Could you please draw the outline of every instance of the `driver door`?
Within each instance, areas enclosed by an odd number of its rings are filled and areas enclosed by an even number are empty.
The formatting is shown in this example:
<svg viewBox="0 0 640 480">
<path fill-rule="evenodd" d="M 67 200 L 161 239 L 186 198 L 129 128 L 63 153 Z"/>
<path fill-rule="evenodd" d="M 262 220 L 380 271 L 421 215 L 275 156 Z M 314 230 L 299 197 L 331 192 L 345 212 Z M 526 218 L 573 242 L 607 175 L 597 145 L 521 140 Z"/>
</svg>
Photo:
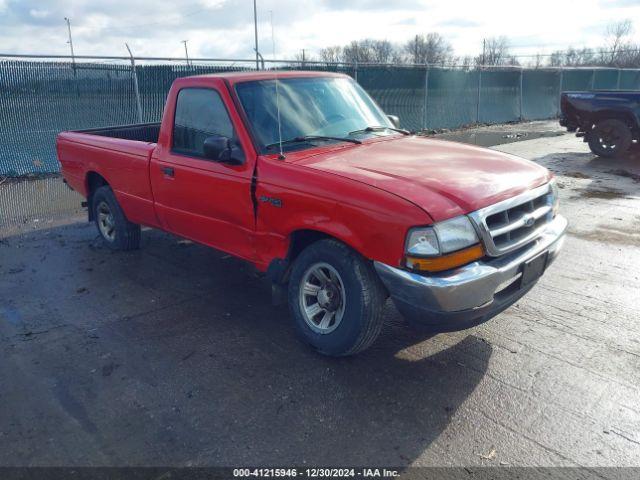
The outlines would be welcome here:
<svg viewBox="0 0 640 480">
<path fill-rule="evenodd" d="M 233 165 L 205 158 L 203 145 L 206 138 L 216 135 L 225 136 L 237 142 L 236 130 L 222 97 L 228 93 L 215 88 L 187 87 L 177 92 L 172 134 L 168 145 L 156 150 L 150 166 L 150 174 L 157 214 L 162 225 L 168 231 L 241 257 L 249 259 L 253 257 L 254 218 L 251 197 L 251 180 L 253 172 L 253 162 L 247 160 L 241 165 Z"/>
</svg>

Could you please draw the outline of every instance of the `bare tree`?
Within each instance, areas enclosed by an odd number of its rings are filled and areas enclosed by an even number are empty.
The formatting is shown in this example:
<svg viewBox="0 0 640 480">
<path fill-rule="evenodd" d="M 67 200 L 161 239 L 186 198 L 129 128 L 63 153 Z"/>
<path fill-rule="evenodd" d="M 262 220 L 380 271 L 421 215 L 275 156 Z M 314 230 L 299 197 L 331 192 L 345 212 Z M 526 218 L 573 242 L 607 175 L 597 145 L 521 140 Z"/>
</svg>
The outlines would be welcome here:
<svg viewBox="0 0 640 480">
<path fill-rule="evenodd" d="M 450 43 L 444 37 L 438 33 L 433 32 L 426 35 L 417 35 L 405 44 L 404 49 L 411 63 L 435 65 L 444 65 L 451 62 L 453 55 L 453 50 Z"/>
<path fill-rule="evenodd" d="M 622 52 L 621 50 L 618 59 L 618 66 L 622 68 L 636 68 L 640 67 L 640 45 L 628 45 Z"/>
<path fill-rule="evenodd" d="M 462 69 L 466 70 L 470 69 L 473 63 L 473 59 L 471 56 L 467 55 L 458 59 L 454 62 L 452 62 L 460 65 Z"/>
<path fill-rule="evenodd" d="M 372 40 L 371 46 L 374 62 L 379 63 L 391 63 L 394 57 L 394 47 L 390 41 L 386 40 Z"/>
<path fill-rule="evenodd" d="M 542 57 L 540 53 L 539 53 L 535 55 L 533 63 L 533 68 L 538 69 L 542 66 Z"/>
<path fill-rule="evenodd" d="M 406 63 L 406 58 L 403 54 L 402 49 L 395 47 L 394 47 L 391 54 L 390 63 L 397 65 L 401 64 Z"/>
<path fill-rule="evenodd" d="M 479 65 L 495 66 L 504 65 L 518 65 L 517 59 L 510 52 L 509 40 L 504 36 L 499 37 L 492 37 L 483 40 L 483 51 L 476 59 L 476 64 Z"/>
<path fill-rule="evenodd" d="M 563 66 L 564 64 L 564 52 L 562 51 L 555 51 L 553 52 L 552 52 L 549 58 L 549 65 L 553 67 Z M 539 54 L 536 56 L 539 57 Z"/>
<path fill-rule="evenodd" d="M 365 41 L 353 41 L 343 48 L 343 56 L 344 62 L 349 63 L 366 63 L 371 62 L 371 53 Z"/>
<path fill-rule="evenodd" d="M 320 54 L 320 58 L 323 62 L 332 63 L 337 63 L 342 61 L 343 57 L 343 48 L 340 46 L 332 46 L 321 49 Z"/>
<path fill-rule="evenodd" d="M 411 63 L 444 66 L 459 64 L 464 68 L 469 68 L 473 65 L 502 66 L 520 66 L 519 58 L 512 54 L 508 38 L 504 36 L 487 38 L 483 42 L 483 52 L 475 58 L 455 56 L 450 43 L 440 34 L 434 32 L 424 35 L 417 35 L 399 47 L 386 40 L 379 40 L 368 38 L 352 42 L 345 46 L 334 46 L 321 49 L 319 57 L 322 62 L 371 63 L 389 63 L 394 64 Z M 546 64 L 552 66 L 595 66 L 640 67 L 640 45 L 632 44 L 629 40 L 633 27 L 629 19 L 610 25 L 607 29 L 606 43 L 600 49 L 582 48 L 572 48 L 555 51 L 543 62 L 547 56 L 539 53 L 526 63 L 535 68 L 541 68 Z"/>
<path fill-rule="evenodd" d="M 632 30 L 632 22 L 628 19 L 612 24 L 607 27 L 606 35 L 607 41 L 606 45 L 601 52 L 602 59 L 609 65 L 613 66 L 617 64 L 622 53 L 631 47 L 628 37 Z"/>
<path fill-rule="evenodd" d="M 315 60 L 314 56 L 310 54 L 307 50 L 301 50 L 301 51 L 295 54 L 293 58 L 294 61 L 299 62 L 300 66 L 304 66 L 307 62 L 314 62 Z"/>
<path fill-rule="evenodd" d="M 571 47 L 565 51 L 559 50 L 553 52 L 549 58 L 549 65 L 554 67 L 565 66 L 570 66 L 574 67 L 579 66 L 586 66 L 598 64 L 602 62 L 597 61 L 593 50 L 589 48 L 575 49 Z"/>
<path fill-rule="evenodd" d="M 359 41 L 353 41 L 348 45 L 344 47 L 342 56 L 344 61 L 348 63 L 391 63 L 394 58 L 395 49 L 392 43 L 387 40 L 380 40 L 367 38 Z"/>
</svg>

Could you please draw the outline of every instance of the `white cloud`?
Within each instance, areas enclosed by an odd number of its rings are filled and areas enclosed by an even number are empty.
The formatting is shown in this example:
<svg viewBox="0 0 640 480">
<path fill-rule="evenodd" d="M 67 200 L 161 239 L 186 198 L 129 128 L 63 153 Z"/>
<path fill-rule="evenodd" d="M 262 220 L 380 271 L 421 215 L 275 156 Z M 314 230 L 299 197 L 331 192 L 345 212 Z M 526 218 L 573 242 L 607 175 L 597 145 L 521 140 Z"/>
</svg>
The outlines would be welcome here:
<svg viewBox="0 0 640 480">
<path fill-rule="evenodd" d="M 292 56 L 303 48 L 312 54 L 329 45 L 342 44 L 365 37 L 379 38 L 401 43 L 416 34 L 438 31 L 450 40 L 459 55 L 474 55 L 480 52 L 482 37 L 504 35 L 510 38 L 514 53 L 526 54 L 568 47 L 596 46 L 602 43 L 606 25 L 625 18 L 640 19 L 640 4 L 629 0 L 539 0 L 525 7 L 519 2 L 496 0 L 450 0 L 446 2 L 423 0 L 400 0 L 392 2 L 378 0 L 299 0 L 258 0 L 261 51 L 269 59 L 272 50 L 269 11 L 273 11 L 277 56 Z M 253 58 L 253 3 L 249 0 L 193 0 L 182 2 L 171 0 L 112 0 L 106 3 L 87 0 L 49 0 L 44 10 L 41 0 L 0 1 L 0 49 L 8 53 L 67 53 L 65 16 L 71 17 L 76 54 L 125 55 L 124 42 L 129 42 L 137 56 L 182 56 L 184 52 L 181 40 L 188 39 L 190 56 Z M 640 22 L 635 29 L 635 41 L 640 42 Z"/>
<path fill-rule="evenodd" d="M 37 9 L 31 9 L 28 13 L 33 17 L 37 19 L 41 19 L 46 17 L 51 13 L 47 10 Z"/>
</svg>

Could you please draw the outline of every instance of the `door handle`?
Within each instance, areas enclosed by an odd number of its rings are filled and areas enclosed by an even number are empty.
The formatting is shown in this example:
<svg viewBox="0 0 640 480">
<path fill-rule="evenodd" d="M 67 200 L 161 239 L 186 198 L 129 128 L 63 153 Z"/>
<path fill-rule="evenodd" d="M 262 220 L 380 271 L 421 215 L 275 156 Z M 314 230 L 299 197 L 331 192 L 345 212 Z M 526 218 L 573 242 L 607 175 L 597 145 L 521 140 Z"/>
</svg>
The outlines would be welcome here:
<svg viewBox="0 0 640 480">
<path fill-rule="evenodd" d="M 162 171 L 165 176 L 170 177 L 174 177 L 175 172 L 173 167 L 162 167 Z"/>
</svg>

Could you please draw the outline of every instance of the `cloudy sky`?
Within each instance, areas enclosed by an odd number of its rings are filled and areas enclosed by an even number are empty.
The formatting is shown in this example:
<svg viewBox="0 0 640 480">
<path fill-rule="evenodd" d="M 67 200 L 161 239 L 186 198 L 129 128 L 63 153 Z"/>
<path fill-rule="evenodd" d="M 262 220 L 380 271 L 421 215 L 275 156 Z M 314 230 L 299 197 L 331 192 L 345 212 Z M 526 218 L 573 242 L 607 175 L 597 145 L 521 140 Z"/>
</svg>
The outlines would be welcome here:
<svg viewBox="0 0 640 480">
<path fill-rule="evenodd" d="M 276 43 L 276 54 L 279 58 L 290 57 L 303 48 L 314 54 L 324 47 L 367 37 L 403 42 L 415 34 L 436 31 L 448 38 L 459 55 L 477 55 L 483 36 L 508 36 L 515 54 L 526 54 L 563 49 L 569 46 L 597 46 L 601 44 L 608 24 L 625 19 L 636 19 L 633 38 L 640 43 L 640 0 L 538 0 L 532 2 L 488 0 L 257 0 L 261 50 L 268 59 L 272 54 L 270 15 L 272 11 Z M 184 50 L 181 41 L 187 38 L 190 56 L 198 57 L 251 58 L 253 45 L 253 0 L 0 0 L 0 53 L 68 53 L 65 16 L 71 18 L 75 53 L 90 55 L 126 55 L 124 42 L 129 42 L 135 54 L 147 56 L 183 56 Z"/>
</svg>

